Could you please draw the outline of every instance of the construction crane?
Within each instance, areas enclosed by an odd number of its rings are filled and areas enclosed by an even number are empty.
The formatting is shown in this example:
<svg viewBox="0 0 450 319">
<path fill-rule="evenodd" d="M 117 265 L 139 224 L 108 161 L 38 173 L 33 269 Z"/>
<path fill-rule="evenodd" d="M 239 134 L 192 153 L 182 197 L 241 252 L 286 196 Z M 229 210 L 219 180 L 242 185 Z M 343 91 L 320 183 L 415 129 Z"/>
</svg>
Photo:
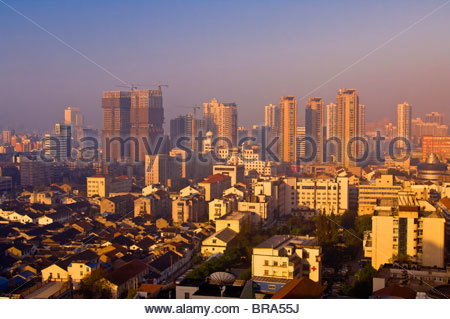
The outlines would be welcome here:
<svg viewBox="0 0 450 319">
<path fill-rule="evenodd" d="M 157 85 L 151 85 L 137 84 L 121 85 L 117 85 L 117 87 L 120 87 L 130 89 L 131 91 L 133 90 L 137 90 L 139 85 L 139 87 L 158 87 L 159 91 L 162 91 L 162 87 L 168 88 L 169 86 L 166 84 L 162 84 L 158 83 Z"/>
<path fill-rule="evenodd" d="M 117 87 L 120 87 L 130 89 L 131 91 L 136 90 L 139 88 L 136 86 L 140 84 L 130 84 L 128 85 L 117 85 Z"/>
<path fill-rule="evenodd" d="M 199 109 L 201 108 L 197 105 L 193 105 L 195 106 L 177 106 L 175 107 L 180 108 L 193 109 L 194 120 L 196 118 L 196 114 L 198 109 Z"/>
</svg>

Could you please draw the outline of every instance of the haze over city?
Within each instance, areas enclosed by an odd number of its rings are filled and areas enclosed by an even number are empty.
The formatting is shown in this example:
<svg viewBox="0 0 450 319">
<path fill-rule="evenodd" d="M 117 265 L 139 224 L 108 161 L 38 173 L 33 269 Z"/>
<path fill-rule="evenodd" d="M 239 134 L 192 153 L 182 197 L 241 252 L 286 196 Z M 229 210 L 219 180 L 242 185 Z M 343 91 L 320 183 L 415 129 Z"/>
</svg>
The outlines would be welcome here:
<svg viewBox="0 0 450 319">
<path fill-rule="evenodd" d="M 400 317 L 421 319 L 448 311 L 448 304 L 417 302 L 418 308 L 377 301 L 378 307 L 369 307 L 359 299 L 450 299 L 450 135 L 449 131 L 450 71 L 450 0 L 346 1 L 316 0 L 202 1 L 84 0 L 0 1 L 0 307 L 6 318 L 39 317 L 46 318 L 108 316 L 136 317 L 138 312 L 175 319 L 193 316 L 208 318 L 294 317 L 320 318 Z M 19 307 L 8 299 L 50 299 L 51 306 Z M 90 302 L 85 299 L 129 299 L 125 302 L 101 301 Z M 343 299 L 352 299 L 350 307 L 335 307 Z"/>
<path fill-rule="evenodd" d="M 114 77 L 78 54 L 4 4 L 0 3 L 1 50 L 0 105 L 2 112 L 0 128 L 51 130 L 54 122 L 61 121 L 64 108 L 68 105 L 81 108 L 87 123 L 99 129 L 101 124 L 101 91 L 106 90 L 119 90 L 123 82 L 146 88 L 162 83 L 170 86 L 164 91 L 165 127 L 169 119 L 186 112 L 181 106 L 199 105 L 215 97 L 225 102 L 232 101 L 238 105 L 239 125 L 263 124 L 263 105 L 278 103 L 281 94 L 295 94 L 299 100 L 299 123 L 304 121 L 304 107 L 307 96 L 322 96 L 325 103 L 333 102 L 339 87 L 357 88 L 361 102 L 366 105 L 367 123 L 388 117 L 394 121 L 396 105 L 406 100 L 414 106 L 413 117 L 422 115 L 431 109 L 443 113 L 448 108 L 450 72 L 450 43 L 445 33 L 450 27 L 450 6 L 432 12 L 445 1 L 398 1 L 394 2 L 366 1 L 286 1 L 281 4 L 277 1 L 220 2 L 202 1 L 135 1 L 131 4 L 124 1 L 69 2 L 45 1 L 8 1 L 9 5 L 109 71 Z"/>
</svg>

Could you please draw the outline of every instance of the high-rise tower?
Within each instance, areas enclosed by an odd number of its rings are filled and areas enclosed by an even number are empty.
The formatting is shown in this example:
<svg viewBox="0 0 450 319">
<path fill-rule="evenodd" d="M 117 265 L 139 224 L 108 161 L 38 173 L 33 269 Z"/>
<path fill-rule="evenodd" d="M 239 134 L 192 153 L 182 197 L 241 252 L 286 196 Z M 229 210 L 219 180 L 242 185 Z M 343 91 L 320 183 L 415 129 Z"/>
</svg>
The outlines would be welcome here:
<svg viewBox="0 0 450 319">
<path fill-rule="evenodd" d="M 217 99 L 213 98 L 210 102 L 203 103 L 203 111 L 206 128 L 207 131 L 212 131 L 214 138 L 227 139 L 234 147 L 237 143 L 237 105 L 234 103 L 219 103 Z M 225 141 L 220 141 L 216 144 L 219 146 L 228 146 Z"/>
<path fill-rule="evenodd" d="M 345 166 L 355 166 L 356 164 L 355 160 L 359 158 L 361 154 L 361 142 L 354 139 L 360 136 L 361 133 L 360 124 L 361 119 L 359 114 L 360 110 L 359 97 L 355 89 L 343 89 L 340 89 L 336 97 L 336 118 L 337 122 L 336 132 L 336 136 L 340 141 L 340 162 Z"/>
<path fill-rule="evenodd" d="M 397 137 L 403 138 L 411 142 L 411 128 L 412 110 L 412 106 L 405 101 L 403 103 L 397 105 Z M 399 141 L 397 145 L 401 148 L 406 146 L 405 142 Z"/>
<path fill-rule="evenodd" d="M 164 133 L 163 125 L 164 121 L 164 113 L 162 96 L 162 92 L 160 89 L 156 90 L 142 89 L 144 90 L 131 90 L 131 97 L 130 122 L 131 125 L 130 135 L 138 140 L 139 151 L 138 154 L 135 148 L 136 143 L 131 143 L 131 158 L 134 160 L 143 162 L 145 160 L 145 156 L 149 153 L 147 149 L 150 146 L 152 151 L 158 137 L 162 137 Z"/>
<path fill-rule="evenodd" d="M 297 101 L 295 96 L 289 95 L 287 96 L 282 96 L 280 100 L 279 109 L 279 134 L 280 132 L 279 150 L 280 160 L 285 162 L 294 163 L 296 158 L 296 141 L 297 119 Z"/>
<path fill-rule="evenodd" d="M 324 107 L 322 98 L 318 97 L 309 97 L 306 104 L 305 113 L 305 135 L 311 138 L 315 141 L 316 149 L 317 152 L 315 157 L 315 161 L 319 162 L 323 162 L 323 153 L 324 131 Z M 312 155 L 311 152 L 311 143 L 305 143 L 306 149 L 306 153 L 308 157 Z"/>
<path fill-rule="evenodd" d="M 124 144 L 117 140 L 118 139 L 125 141 L 130 135 L 130 117 L 131 97 L 131 93 L 126 91 L 104 91 L 102 97 L 103 119 L 102 144 L 103 152 L 103 158 L 107 161 L 119 161 L 124 160 L 129 157 L 129 144 Z"/>
</svg>

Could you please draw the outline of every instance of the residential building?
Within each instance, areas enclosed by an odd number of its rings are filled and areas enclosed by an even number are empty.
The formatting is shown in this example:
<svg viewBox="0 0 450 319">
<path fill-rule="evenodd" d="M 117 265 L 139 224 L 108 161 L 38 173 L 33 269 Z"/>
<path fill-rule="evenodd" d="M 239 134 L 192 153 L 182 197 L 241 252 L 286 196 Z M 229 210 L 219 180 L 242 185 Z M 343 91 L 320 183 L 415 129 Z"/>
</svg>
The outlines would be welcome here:
<svg viewBox="0 0 450 319">
<path fill-rule="evenodd" d="M 373 182 L 361 183 L 358 188 L 359 192 L 358 197 L 358 215 L 373 214 L 375 208 L 381 199 L 385 199 L 394 201 L 398 201 L 399 193 L 403 188 L 401 184 L 395 181 L 395 177 L 392 175 L 382 175 Z"/>
<path fill-rule="evenodd" d="M 203 103 L 203 116 L 205 120 L 206 131 L 211 131 L 215 138 L 219 138 L 217 145 L 218 146 L 228 147 L 237 145 L 237 105 L 234 103 L 220 103 L 217 99 L 213 98 L 210 102 Z M 224 141 L 224 137 L 228 142 Z M 227 144 L 231 142 L 231 145 Z"/>
<path fill-rule="evenodd" d="M 433 153 L 439 156 L 444 161 L 450 158 L 450 136 L 424 136 L 422 139 L 422 152 L 424 161 Z"/>
<path fill-rule="evenodd" d="M 200 187 L 204 188 L 205 201 L 209 202 L 214 199 L 222 196 L 223 192 L 231 186 L 231 177 L 227 175 L 219 174 L 209 175 L 204 181 L 197 183 Z"/>
<path fill-rule="evenodd" d="M 325 124 L 324 119 L 324 106 L 322 98 L 318 97 L 309 97 L 306 104 L 305 113 L 305 135 L 313 140 L 315 143 L 316 154 L 312 160 L 314 162 L 323 162 L 323 156 L 324 134 L 325 136 L 324 127 Z M 306 143 L 306 153 L 309 157 L 313 156 L 313 151 L 311 143 Z"/>
<path fill-rule="evenodd" d="M 435 123 L 439 125 L 443 125 L 444 123 L 444 116 L 442 113 L 434 112 L 430 112 L 425 115 L 425 122 L 430 123 Z"/>
<path fill-rule="evenodd" d="M 129 157 L 130 153 L 129 143 L 125 143 L 130 136 L 130 119 L 131 97 L 131 92 L 125 91 L 104 91 L 102 98 L 103 119 L 102 140 L 102 157 L 108 162 L 120 161 Z"/>
<path fill-rule="evenodd" d="M 225 252 L 225 250 L 233 246 L 237 243 L 236 239 L 237 233 L 232 229 L 227 227 L 217 232 L 205 239 L 202 243 L 201 251 L 202 255 L 207 256 Z"/>
<path fill-rule="evenodd" d="M 295 96 L 290 95 L 288 96 L 282 96 L 280 100 L 279 109 L 279 134 L 280 138 L 279 145 L 279 150 L 280 160 L 286 162 L 290 163 L 294 163 L 296 158 L 296 153 L 295 149 L 296 145 L 297 116 L 297 101 Z"/>
<path fill-rule="evenodd" d="M 359 97 L 355 89 L 340 89 L 336 97 L 336 137 L 340 141 L 337 146 L 337 161 L 347 167 L 352 166 L 356 166 L 357 160 L 361 154 L 361 142 L 355 141 L 355 138 L 360 137 L 361 131 L 360 125 L 361 123 Z"/>
<path fill-rule="evenodd" d="M 411 143 L 411 128 L 412 110 L 412 106 L 405 101 L 403 103 L 397 105 L 397 137 L 405 139 Z M 403 148 L 407 147 L 405 142 L 400 141 L 398 144 L 398 148 Z"/>
<path fill-rule="evenodd" d="M 145 155 L 145 185 L 160 184 L 168 186 L 168 182 L 172 175 L 173 162 L 174 158 L 166 154 L 159 154 L 155 155 Z"/>
<path fill-rule="evenodd" d="M 375 211 L 372 220 L 372 230 L 370 234 L 370 240 L 366 242 L 365 251 L 365 256 L 372 258 L 372 266 L 377 269 L 384 264 L 391 263 L 396 260 L 408 260 L 416 263 L 422 266 L 437 267 L 444 268 L 445 219 L 442 213 L 431 205 L 425 203 L 420 206 L 403 206 L 391 207 L 390 211 L 386 210 Z"/>
<path fill-rule="evenodd" d="M 142 215 L 148 215 L 156 219 L 157 217 L 169 218 L 171 217 L 172 205 L 172 201 L 170 198 L 168 193 L 164 191 L 159 191 L 147 196 L 139 198 L 134 201 L 134 216 L 136 217 Z"/>
<path fill-rule="evenodd" d="M 301 159 L 306 157 L 306 130 L 305 126 L 298 126 L 296 130 L 296 163 L 298 164 L 302 162 Z"/>
<path fill-rule="evenodd" d="M 164 120 L 164 113 L 162 93 L 161 87 L 157 90 L 141 89 L 143 90 L 133 89 L 131 91 L 130 124 L 130 136 L 137 139 L 138 143 L 131 143 L 130 155 L 132 160 L 144 162 L 145 156 L 151 154 L 147 148 L 151 146 L 151 150 L 156 145 L 157 139 L 163 136 L 164 132 L 163 124 Z"/>
<path fill-rule="evenodd" d="M 237 196 L 230 195 L 226 195 L 221 198 L 218 198 L 214 199 L 208 203 L 209 207 L 209 220 L 214 221 L 212 220 L 216 220 L 221 217 L 232 212 L 232 211 L 237 209 L 237 206 L 238 200 Z"/>
<path fill-rule="evenodd" d="M 54 159 L 58 161 L 65 160 L 71 158 L 71 153 L 72 149 L 71 144 L 71 132 L 72 130 L 70 125 L 58 123 L 55 126 L 55 130 L 54 134 L 45 134 L 44 145 L 45 155 Z"/>
<path fill-rule="evenodd" d="M 173 222 L 178 224 L 186 222 L 202 222 L 207 221 L 208 217 L 208 206 L 204 199 L 204 197 L 197 194 L 196 195 L 182 196 L 173 199 L 172 206 L 172 218 Z"/>
<path fill-rule="evenodd" d="M 275 293 L 290 280 L 304 276 L 308 276 L 312 280 L 319 283 L 321 282 L 321 266 L 322 248 L 318 245 L 318 241 L 316 237 L 309 237 L 285 235 L 275 235 L 257 246 L 253 248 L 252 263 L 252 277 L 253 285 L 257 291 L 268 293 Z"/>
<path fill-rule="evenodd" d="M 213 175 L 218 174 L 226 175 L 231 177 L 231 186 L 235 185 L 236 183 L 243 182 L 245 177 L 245 166 L 243 165 L 218 164 L 213 166 Z"/>
<path fill-rule="evenodd" d="M 80 108 L 78 108 L 69 106 L 65 109 L 64 113 L 64 117 L 65 119 L 64 124 L 69 125 L 70 125 L 71 129 L 71 135 L 74 140 L 79 140 L 84 137 L 83 129 L 84 123 L 83 115 L 82 114 Z"/>
<path fill-rule="evenodd" d="M 135 198 L 131 195 L 121 195 L 108 198 L 103 198 L 100 202 L 100 214 L 108 213 L 112 213 L 124 216 L 134 213 L 134 202 Z"/>
<path fill-rule="evenodd" d="M 236 211 L 227 214 L 215 220 L 216 224 L 216 233 L 224 229 L 229 228 L 235 232 L 238 233 L 245 230 L 249 230 L 251 226 L 251 219 L 250 221 L 251 214 L 244 212 Z"/>
</svg>

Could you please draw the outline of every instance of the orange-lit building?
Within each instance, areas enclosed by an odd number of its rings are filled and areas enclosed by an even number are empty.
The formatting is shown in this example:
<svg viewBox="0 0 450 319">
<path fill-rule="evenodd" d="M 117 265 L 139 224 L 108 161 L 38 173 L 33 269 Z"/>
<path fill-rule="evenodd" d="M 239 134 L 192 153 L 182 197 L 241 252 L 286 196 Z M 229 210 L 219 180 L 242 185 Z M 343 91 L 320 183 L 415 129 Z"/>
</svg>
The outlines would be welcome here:
<svg viewBox="0 0 450 319">
<path fill-rule="evenodd" d="M 425 161 L 431 153 L 435 153 L 435 154 L 439 155 L 442 160 L 450 159 L 450 136 L 425 136 L 422 141 L 423 155 L 423 160 Z"/>
</svg>

